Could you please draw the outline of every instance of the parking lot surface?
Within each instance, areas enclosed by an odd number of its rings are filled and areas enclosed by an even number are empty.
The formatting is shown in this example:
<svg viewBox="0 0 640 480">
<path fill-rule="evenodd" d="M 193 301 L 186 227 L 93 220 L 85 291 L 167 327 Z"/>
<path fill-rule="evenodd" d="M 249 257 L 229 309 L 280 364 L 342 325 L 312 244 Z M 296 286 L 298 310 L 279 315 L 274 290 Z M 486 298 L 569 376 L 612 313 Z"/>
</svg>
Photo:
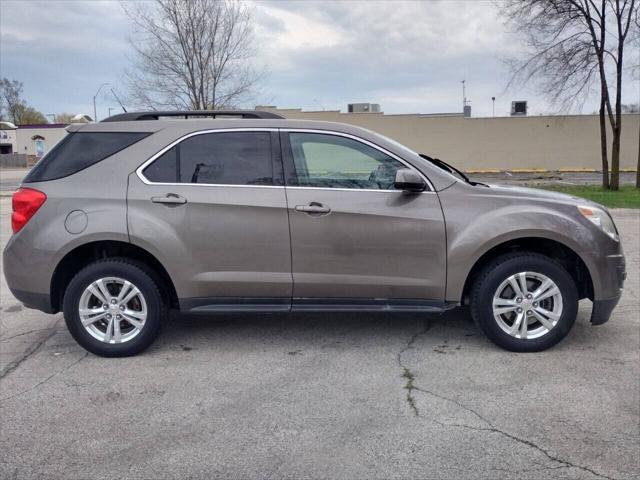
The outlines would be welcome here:
<svg viewBox="0 0 640 480">
<path fill-rule="evenodd" d="M 88 354 L 73 341 L 60 314 L 52 316 L 23 308 L 9 293 L 3 276 L 0 291 L 0 478 L 118 479 L 281 478 L 383 479 L 564 478 L 573 479 L 638 478 L 640 467 L 640 339 L 639 255 L 640 213 L 636 210 L 613 210 L 627 256 L 628 278 L 622 300 L 609 323 L 595 328 L 589 324 L 590 301 L 582 301 L 578 319 L 567 339 L 551 350 L 534 354 L 516 354 L 497 349 L 479 333 L 464 310 L 450 312 L 443 316 L 362 314 L 229 315 L 213 317 L 173 317 L 153 347 L 138 357 L 109 360 Z M 0 198 L 2 247 L 10 236 L 9 197 Z"/>
</svg>

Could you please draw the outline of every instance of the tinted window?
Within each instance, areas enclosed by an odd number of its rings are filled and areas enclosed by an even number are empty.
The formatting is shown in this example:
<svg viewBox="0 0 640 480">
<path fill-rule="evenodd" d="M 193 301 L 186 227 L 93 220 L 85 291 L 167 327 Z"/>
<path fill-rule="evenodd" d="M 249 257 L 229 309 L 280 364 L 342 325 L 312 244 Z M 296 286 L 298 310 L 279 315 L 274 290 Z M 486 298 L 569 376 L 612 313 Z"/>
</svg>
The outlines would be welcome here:
<svg viewBox="0 0 640 480">
<path fill-rule="evenodd" d="M 106 158 L 118 152 L 149 135 L 149 133 L 122 133 L 110 132 L 90 133 L 76 132 L 69 134 L 35 165 L 25 178 L 24 182 L 36 182 L 56 179 L 68 176 L 97 163 Z"/>
<path fill-rule="evenodd" d="M 153 182 L 221 184 L 234 185 L 273 185 L 273 177 L 271 157 L 271 136 L 269 132 L 224 132 L 198 135 L 188 138 L 165 153 L 144 170 L 145 177 Z"/>
<path fill-rule="evenodd" d="M 177 147 L 173 147 L 159 157 L 147 167 L 143 171 L 144 176 L 151 182 L 166 183 L 175 183 L 178 181 L 177 158 Z"/>
<path fill-rule="evenodd" d="M 330 188 L 379 189 L 393 189 L 396 171 L 404 166 L 400 163 L 377 149 L 352 139 L 333 135 L 309 133 L 299 133 L 291 132 L 289 136 L 296 174 L 294 181 L 300 186 L 306 186 Z"/>
</svg>

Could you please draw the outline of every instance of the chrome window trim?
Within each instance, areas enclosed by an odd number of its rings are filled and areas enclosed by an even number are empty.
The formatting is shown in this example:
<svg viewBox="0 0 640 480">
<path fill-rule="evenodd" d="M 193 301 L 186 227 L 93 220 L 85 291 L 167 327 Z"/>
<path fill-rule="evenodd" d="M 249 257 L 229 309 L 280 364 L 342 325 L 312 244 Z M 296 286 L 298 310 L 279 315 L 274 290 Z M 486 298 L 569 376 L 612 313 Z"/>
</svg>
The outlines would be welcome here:
<svg viewBox="0 0 640 480">
<path fill-rule="evenodd" d="M 272 185 L 254 185 L 232 184 L 187 183 L 177 182 L 153 182 L 149 180 L 144 176 L 143 171 L 146 167 L 152 163 L 158 158 L 179 143 L 194 136 L 215 133 L 242 132 L 278 132 L 279 128 L 264 128 L 266 127 L 244 128 L 211 129 L 198 131 L 189 133 L 175 140 L 153 155 L 136 169 L 135 173 L 142 182 L 148 185 L 181 186 L 215 187 L 250 188 L 284 188 L 284 186 Z"/>
<path fill-rule="evenodd" d="M 428 178 L 414 166 L 409 163 L 397 155 L 374 143 L 357 136 L 351 134 L 329 130 L 308 129 L 300 128 L 283 128 L 279 131 L 290 133 L 311 133 L 333 135 L 351 139 L 369 146 L 381 152 L 403 164 L 404 166 L 413 170 L 425 181 L 430 190 L 419 193 L 435 193 L 435 188 Z M 321 187 L 287 186 L 287 188 L 334 190 L 359 191 L 394 192 L 398 192 L 399 190 L 362 189 L 358 189 Z"/>
<path fill-rule="evenodd" d="M 369 141 L 357 136 L 341 132 L 330 130 L 307 129 L 301 128 L 238 127 L 239 128 L 210 129 L 192 132 L 178 138 L 163 148 L 140 165 L 134 172 L 144 184 L 150 185 L 173 186 L 183 186 L 249 188 L 285 188 L 285 186 L 275 185 L 254 185 L 232 184 L 189 183 L 175 182 L 153 182 L 144 177 L 143 170 L 155 160 L 179 143 L 194 136 L 215 133 L 242 132 L 277 132 L 312 133 L 338 136 L 352 139 L 376 149 L 401 163 L 406 167 L 416 171 L 426 183 L 429 189 L 418 193 L 436 193 L 434 186 L 426 176 L 415 167 L 397 155 Z M 286 186 L 286 188 L 299 189 L 366 192 L 396 193 L 400 190 L 360 189 L 297 186 Z"/>
</svg>

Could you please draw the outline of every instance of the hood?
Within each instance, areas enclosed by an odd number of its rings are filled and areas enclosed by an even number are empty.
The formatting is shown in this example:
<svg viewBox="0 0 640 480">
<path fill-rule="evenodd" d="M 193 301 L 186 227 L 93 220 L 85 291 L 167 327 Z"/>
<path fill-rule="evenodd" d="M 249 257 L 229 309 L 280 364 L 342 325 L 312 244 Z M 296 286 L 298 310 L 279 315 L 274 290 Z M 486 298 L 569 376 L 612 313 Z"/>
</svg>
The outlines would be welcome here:
<svg viewBox="0 0 640 480">
<path fill-rule="evenodd" d="M 490 184 L 489 187 L 492 194 L 516 197 L 517 198 L 532 198 L 554 202 L 574 205 L 578 204 L 589 205 L 593 205 L 602 208 L 599 204 L 584 198 L 558 192 L 527 187 L 508 185 L 500 185 Z"/>
</svg>

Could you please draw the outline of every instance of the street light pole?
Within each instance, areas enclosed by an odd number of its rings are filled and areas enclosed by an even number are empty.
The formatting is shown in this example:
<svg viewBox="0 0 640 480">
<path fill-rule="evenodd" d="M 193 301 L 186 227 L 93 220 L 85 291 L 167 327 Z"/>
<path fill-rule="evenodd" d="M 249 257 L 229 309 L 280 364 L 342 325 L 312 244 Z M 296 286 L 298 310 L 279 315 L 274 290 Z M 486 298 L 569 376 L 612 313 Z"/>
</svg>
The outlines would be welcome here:
<svg viewBox="0 0 640 480">
<path fill-rule="evenodd" d="M 109 85 L 108 83 L 102 83 L 93 97 L 94 120 L 94 122 L 97 122 L 98 118 L 97 120 L 96 102 L 96 99 L 99 94 L 101 90 L 104 86 Z"/>
</svg>

